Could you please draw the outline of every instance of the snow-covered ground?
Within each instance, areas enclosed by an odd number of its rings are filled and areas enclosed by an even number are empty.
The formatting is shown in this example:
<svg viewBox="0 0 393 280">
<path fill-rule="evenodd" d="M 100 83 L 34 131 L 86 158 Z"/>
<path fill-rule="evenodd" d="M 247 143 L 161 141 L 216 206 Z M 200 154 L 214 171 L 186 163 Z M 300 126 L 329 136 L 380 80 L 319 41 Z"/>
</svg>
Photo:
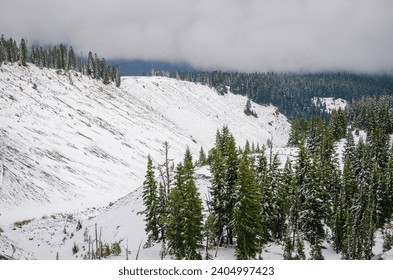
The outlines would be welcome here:
<svg viewBox="0 0 393 280">
<path fill-rule="evenodd" d="M 140 247 L 138 259 L 160 259 L 162 250 L 161 243 L 148 248 L 143 248 L 146 241 L 142 211 L 141 185 L 145 174 L 147 154 L 151 154 L 156 163 L 163 162 L 162 148 L 164 140 L 170 143 L 170 158 L 177 162 L 182 160 L 186 146 L 190 147 L 196 160 L 201 145 L 206 151 L 214 145 L 216 130 L 226 124 L 237 139 L 238 145 L 243 145 L 247 139 L 261 146 L 269 139 L 273 139 L 273 152 L 278 154 L 283 165 L 287 157 L 295 159 L 296 149 L 286 147 L 290 126 L 286 118 L 272 106 L 262 106 L 252 103 L 253 109 L 259 117 L 246 116 L 243 111 L 247 101 L 245 97 L 229 94 L 222 96 L 206 86 L 172 79 L 153 77 L 124 77 L 120 88 L 108 86 L 76 73 L 68 75 L 30 65 L 26 67 L 2 65 L 0 71 L 0 254 L 19 259 L 79 259 L 86 255 L 88 247 L 85 236 L 90 236 L 94 241 L 96 225 L 103 243 L 121 242 L 122 254 L 114 258 L 125 259 L 125 247 L 129 248 L 129 259 L 135 259 Z M 196 169 L 197 184 L 202 198 L 206 203 L 211 176 L 208 166 Z M 263 259 L 282 259 L 282 244 L 270 244 L 265 247 L 262 255 Z M 234 248 L 221 248 L 217 251 L 213 248 L 208 252 L 216 259 L 234 259 Z M 326 259 L 340 259 L 340 255 L 335 254 L 327 242 L 323 253 Z M 376 237 L 375 254 L 381 253 L 381 234 Z M 345 142 L 340 140 L 337 150 L 341 156 Z M 75 244 L 80 250 L 73 255 L 72 248 Z M 384 258 L 392 258 L 393 252 L 386 252 Z M 77 230 L 78 221 L 82 223 L 82 228 Z M 306 256 L 310 248 L 306 242 Z"/>
<path fill-rule="evenodd" d="M 339 98 L 328 97 L 326 98 L 319 97 L 315 97 L 313 98 L 312 99 L 313 103 L 316 105 L 318 102 L 325 105 L 326 106 L 326 110 L 329 114 L 330 113 L 334 110 L 336 110 L 340 108 L 343 109 L 345 109 L 348 103 L 346 100 Z"/>
<path fill-rule="evenodd" d="M 124 77 L 120 88 L 102 83 L 76 73 L 67 74 L 49 69 L 40 69 L 33 65 L 22 67 L 14 65 L 1 65 L 0 70 L 0 227 L 3 231 L 0 240 L 0 252 L 19 258 L 31 258 L 48 259 L 54 258 L 54 252 L 63 247 L 71 238 L 69 231 L 63 237 L 64 225 L 70 227 L 79 219 L 87 224 L 92 215 L 106 210 L 104 206 L 121 198 L 106 212 L 97 216 L 97 223 L 103 227 L 103 236 L 120 239 L 124 237 L 139 243 L 143 236 L 136 233 L 140 229 L 141 217 L 137 215 L 140 197 L 138 187 L 142 184 L 145 172 L 147 154 L 151 154 L 156 163 L 163 161 L 163 142 L 168 141 L 170 145 L 169 157 L 177 162 L 182 159 L 188 145 L 196 158 L 201 147 L 206 151 L 214 145 L 216 130 L 226 124 L 234 135 L 238 145 L 244 145 L 246 140 L 263 145 L 271 137 L 277 151 L 287 143 L 290 125 L 285 117 L 274 106 L 262 106 L 252 103 L 252 108 L 259 117 L 247 116 L 243 113 L 247 98 L 229 93 L 223 96 L 208 87 L 193 83 L 158 77 Z M 129 228 L 114 218 L 115 216 L 133 219 Z M 21 227 L 13 226 L 16 221 L 26 221 Z M 120 225 L 117 233 L 111 229 Z"/>
</svg>

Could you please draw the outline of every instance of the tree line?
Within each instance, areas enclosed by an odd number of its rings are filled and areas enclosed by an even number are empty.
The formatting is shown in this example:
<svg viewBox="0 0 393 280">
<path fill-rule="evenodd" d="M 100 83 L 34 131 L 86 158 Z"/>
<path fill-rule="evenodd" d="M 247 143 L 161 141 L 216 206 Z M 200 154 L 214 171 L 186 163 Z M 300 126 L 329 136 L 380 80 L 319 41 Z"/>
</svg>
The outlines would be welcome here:
<svg viewBox="0 0 393 280">
<path fill-rule="evenodd" d="M 77 71 L 94 79 L 100 80 L 105 84 L 109 84 L 113 81 L 118 88 L 121 82 L 120 71 L 118 67 L 109 65 L 104 58 L 100 58 L 95 54 L 90 51 L 86 59 L 77 56 L 72 46 L 67 46 L 62 44 L 51 47 L 50 46 L 44 47 L 36 45 L 29 47 L 25 39 L 22 38 L 19 45 L 13 38 L 5 39 L 3 34 L 0 39 L 0 66 L 4 63 L 17 63 L 21 66 L 27 66 L 27 63 L 31 63 L 41 68 L 46 68 L 69 71 Z"/>
<path fill-rule="evenodd" d="M 151 244 L 161 241 L 165 245 L 165 251 L 178 259 L 191 259 L 212 258 L 211 252 L 213 248 L 234 247 L 237 259 L 253 259 L 262 258 L 263 248 L 272 242 L 283 246 L 283 259 L 324 259 L 323 248 L 329 246 L 344 259 L 370 259 L 374 256 L 372 250 L 377 232 L 381 233 L 384 239 L 383 250 L 392 249 L 393 237 L 392 221 L 393 207 L 393 147 L 389 139 L 389 132 L 381 115 L 377 111 L 375 121 L 364 139 L 360 138 L 355 141 L 358 129 L 349 112 L 340 109 L 333 112 L 329 123 L 318 116 L 293 122 L 289 145 L 297 147 L 298 152 L 295 158 L 288 158 L 282 168 L 279 156 L 273 153 L 271 140 L 263 146 L 246 143 L 245 147 L 237 147 L 235 139 L 226 125 L 217 132 L 215 146 L 206 154 L 202 148 L 198 160 L 193 162 L 190 150 L 186 151 L 184 161 L 174 168 L 174 179 L 170 188 L 166 188 L 163 183 L 157 183 L 151 158 L 149 157 L 143 196 L 145 205 L 146 229 Z M 211 174 L 211 185 L 204 205 L 197 188 L 194 168 L 208 164 Z M 345 142 L 342 159 L 337 155 L 337 144 L 340 139 Z M 305 242 L 309 244 L 310 250 L 306 255 Z M 359 115 L 356 120 L 361 124 Z"/>
<path fill-rule="evenodd" d="M 310 73 L 306 74 L 296 73 L 277 73 L 273 72 L 261 73 L 247 73 L 216 71 L 191 71 L 177 72 L 153 71 L 153 75 L 165 76 L 182 80 L 199 83 L 215 88 L 220 94 L 226 94 L 229 86 L 231 92 L 249 97 L 251 100 L 260 104 L 272 104 L 277 107 L 280 111 L 290 119 L 301 118 L 308 118 L 314 115 L 320 115 L 323 119 L 328 120 L 330 116 L 326 110 L 326 106 L 321 102 L 313 103 L 312 97 L 326 97 L 341 98 L 351 102 L 372 95 L 379 95 L 393 92 L 393 75 L 372 75 L 348 73 L 344 72 L 332 73 Z"/>
</svg>

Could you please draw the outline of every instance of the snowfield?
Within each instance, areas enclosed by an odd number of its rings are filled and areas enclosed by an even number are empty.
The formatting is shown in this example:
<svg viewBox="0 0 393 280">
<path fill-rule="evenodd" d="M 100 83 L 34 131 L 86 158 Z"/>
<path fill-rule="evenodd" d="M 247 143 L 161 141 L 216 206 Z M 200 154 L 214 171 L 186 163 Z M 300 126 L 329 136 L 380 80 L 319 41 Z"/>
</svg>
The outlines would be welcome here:
<svg viewBox="0 0 393 280">
<path fill-rule="evenodd" d="M 316 106 L 318 102 L 324 105 L 325 105 L 327 114 L 328 113 L 330 113 L 334 110 L 338 110 L 340 107 L 343 111 L 345 109 L 348 103 L 346 100 L 340 98 L 326 97 L 328 98 L 315 97 L 311 99 Z"/>
<path fill-rule="evenodd" d="M 35 66 L 21 67 L 14 65 L 1 65 L 0 70 L 0 258 L 27 259 L 80 259 L 86 257 L 90 245 L 95 248 L 96 231 L 104 245 L 120 241 L 121 255 L 109 257 L 115 259 L 125 259 L 127 247 L 129 259 L 170 259 L 169 255 L 162 256 L 162 242 L 146 246 L 146 239 L 141 186 L 146 172 L 147 154 L 151 155 L 156 164 L 164 162 L 163 142 L 168 141 L 170 146 L 169 157 L 176 163 L 181 161 L 188 145 L 196 160 L 201 146 L 207 152 L 214 144 L 216 131 L 225 124 L 235 136 L 238 145 L 244 145 L 247 139 L 261 146 L 269 139 L 273 140 L 273 152 L 278 154 L 283 166 L 287 157 L 294 159 L 297 149 L 286 147 L 290 130 L 290 123 L 274 106 L 263 106 L 252 103 L 252 109 L 259 117 L 246 116 L 244 110 L 247 98 L 231 94 L 220 95 L 214 90 L 198 84 L 159 77 L 124 77 L 120 88 L 102 83 L 76 73 L 67 74 L 47 69 L 40 69 Z M 205 204 L 209 196 L 211 174 L 208 167 L 196 168 L 196 181 L 201 197 Z M 262 259 L 283 259 L 283 245 L 274 243 L 266 245 L 262 254 Z M 211 248 L 208 254 L 214 259 L 234 259 L 235 247 Z M 323 252 L 326 259 L 341 259 L 340 255 L 334 252 L 330 244 L 325 242 Z M 382 237 L 377 233 L 374 254 L 382 253 Z M 336 147 L 341 159 L 345 141 L 341 140 Z M 380 256 L 386 259 L 393 259 L 393 249 Z M 309 256 L 309 244 L 305 241 L 305 254 Z M 73 252 L 72 247 L 78 247 L 77 253 Z"/>
<path fill-rule="evenodd" d="M 0 228 L 4 231 L 0 236 L 0 254 L 12 255 L 16 258 L 54 259 L 54 254 L 63 247 L 71 253 L 70 231 L 64 230 L 78 219 L 84 221 L 105 210 L 109 203 L 121 198 L 110 208 L 108 213 L 124 213 L 117 215 L 122 222 L 105 212 L 96 218 L 105 238 L 122 240 L 126 237 L 139 245 L 142 238 L 142 217 L 135 214 L 140 211 L 138 189 L 143 182 L 148 154 L 158 163 L 163 162 L 163 142 L 168 140 L 170 147 L 169 156 L 176 162 L 182 160 L 186 147 L 190 148 L 196 160 L 201 146 L 207 151 L 214 145 L 216 130 L 226 124 L 234 135 L 238 145 L 244 145 L 246 140 L 263 145 L 271 137 L 277 151 L 286 145 L 290 129 L 290 123 L 274 106 L 262 106 L 252 103 L 252 108 L 259 117 L 247 116 L 243 113 L 247 99 L 233 94 L 220 95 L 214 90 L 203 85 L 159 77 L 123 77 L 121 88 L 99 82 L 75 72 L 67 73 L 50 69 L 40 69 L 32 64 L 22 68 L 16 65 L 1 65 L 0 70 Z M 19 221 L 29 221 L 19 227 L 13 224 Z M 124 225 L 130 221 L 131 232 Z M 68 258 L 76 257 L 59 252 Z M 153 252 L 150 258 L 158 258 Z M 117 232 L 112 231 L 116 224 Z M 73 238 L 78 237 L 75 231 Z"/>
</svg>

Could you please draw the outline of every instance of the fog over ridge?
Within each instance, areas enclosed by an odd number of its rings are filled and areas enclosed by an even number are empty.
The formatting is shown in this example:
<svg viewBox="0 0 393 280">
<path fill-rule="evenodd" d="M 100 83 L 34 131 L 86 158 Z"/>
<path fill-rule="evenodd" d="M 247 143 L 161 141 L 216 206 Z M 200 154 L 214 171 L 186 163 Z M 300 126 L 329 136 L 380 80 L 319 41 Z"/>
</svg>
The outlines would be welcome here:
<svg viewBox="0 0 393 280">
<path fill-rule="evenodd" d="M 92 50 L 109 59 L 131 59 L 158 60 L 172 62 L 185 62 L 197 68 L 230 70 L 251 72 L 258 71 L 351 71 L 369 73 L 393 73 L 393 1 L 385 0 L 329 0 L 165 0 L 157 1 L 149 0 L 139 1 L 135 0 L 97 1 L 90 0 L 76 1 L 40 0 L 36 1 L 18 0 L 2 0 L 0 4 L 0 33 L 17 39 L 26 38 L 28 42 L 53 43 L 64 42 L 85 53 Z"/>
</svg>

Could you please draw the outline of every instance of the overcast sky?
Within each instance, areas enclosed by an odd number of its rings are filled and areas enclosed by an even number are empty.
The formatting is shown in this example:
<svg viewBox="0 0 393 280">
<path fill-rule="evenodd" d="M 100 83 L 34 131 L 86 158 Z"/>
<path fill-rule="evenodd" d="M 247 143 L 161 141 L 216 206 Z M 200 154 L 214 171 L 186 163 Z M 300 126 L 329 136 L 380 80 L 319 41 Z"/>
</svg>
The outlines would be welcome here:
<svg viewBox="0 0 393 280">
<path fill-rule="evenodd" d="M 18 40 L 23 37 L 31 44 L 38 41 L 42 44 L 53 43 L 66 43 L 83 52 L 91 50 L 107 58 L 148 59 L 188 63 L 195 67 L 242 71 L 322 71 L 393 72 L 393 0 L 387 0 L 138 0 L 0 0 L 0 33 Z"/>
</svg>

